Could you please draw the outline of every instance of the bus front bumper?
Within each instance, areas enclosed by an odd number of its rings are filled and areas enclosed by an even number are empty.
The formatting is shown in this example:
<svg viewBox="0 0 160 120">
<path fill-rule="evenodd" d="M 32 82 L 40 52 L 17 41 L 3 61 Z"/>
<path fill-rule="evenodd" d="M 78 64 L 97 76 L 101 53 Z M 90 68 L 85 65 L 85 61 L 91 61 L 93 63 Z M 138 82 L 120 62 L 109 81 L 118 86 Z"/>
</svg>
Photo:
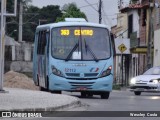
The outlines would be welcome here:
<svg viewBox="0 0 160 120">
<path fill-rule="evenodd" d="M 110 91 L 108 92 L 112 91 L 113 75 L 110 75 L 106 77 L 100 78 L 89 80 L 85 80 L 81 79 L 83 80 L 78 79 L 78 80 L 76 79 L 72 80 L 74 79 L 69 79 L 57 76 L 56 76 L 52 74 L 51 76 L 50 74 L 49 81 L 49 90 L 53 90 L 68 91 L 74 92 L 83 91 Z"/>
</svg>

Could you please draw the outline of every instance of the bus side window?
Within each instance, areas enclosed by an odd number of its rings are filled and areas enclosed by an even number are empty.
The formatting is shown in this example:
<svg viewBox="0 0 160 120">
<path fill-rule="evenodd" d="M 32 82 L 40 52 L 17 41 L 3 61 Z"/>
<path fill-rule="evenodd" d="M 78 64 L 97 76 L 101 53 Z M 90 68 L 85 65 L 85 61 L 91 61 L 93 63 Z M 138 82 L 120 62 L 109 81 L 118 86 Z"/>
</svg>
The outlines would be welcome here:
<svg viewBox="0 0 160 120">
<path fill-rule="evenodd" d="M 115 46 L 114 35 L 115 34 L 111 33 L 111 39 L 113 51 L 113 56 L 117 55 L 116 54 Z"/>
<path fill-rule="evenodd" d="M 41 44 L 41 31 L 39 31 L 38 36 L 38 43 L 37 50 L 37 54 L 40 54 L 41 52 L 41 48 L 40 50 Z"/>
<path fill-rule="evenodd" d="M 42 49 L 41 54 L 44 55 L 45 53 L 46 41 L 46 31 L 43 31 L 42 38 L 42 42 L 41 51 Z"/>
<path fill-rule="evenodd" d="M 37 54 L 44 55 L 45 53 L 46 39 L 46 32 L 44 31 L 40 31 L 38 37 L 38 45 Z"/>
</svg>

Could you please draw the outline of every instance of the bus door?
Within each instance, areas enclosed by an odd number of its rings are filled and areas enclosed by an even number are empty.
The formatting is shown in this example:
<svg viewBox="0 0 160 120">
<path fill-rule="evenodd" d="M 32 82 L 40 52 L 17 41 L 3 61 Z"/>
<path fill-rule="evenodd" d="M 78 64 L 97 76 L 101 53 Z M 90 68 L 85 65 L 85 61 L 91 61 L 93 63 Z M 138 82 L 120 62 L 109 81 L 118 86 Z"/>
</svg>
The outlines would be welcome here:
<svg viewBox="0 0 160 120">
<path fill-rule="evenodd" d="M 47 40 L 48 36 L 47 38 L 48 32 L 47 34 L 46 30 L 44 31 L 39 31 L 38 39 L 38 43 L 37 56 L 38 70 L 37 69 L 38 74 L 39 86 L 44 87 L 42 88 L 46 88 L 46 53 L 47 49 L 46 51 L 47 47 L 46 48 L 47 44 Z"/>
</svg>

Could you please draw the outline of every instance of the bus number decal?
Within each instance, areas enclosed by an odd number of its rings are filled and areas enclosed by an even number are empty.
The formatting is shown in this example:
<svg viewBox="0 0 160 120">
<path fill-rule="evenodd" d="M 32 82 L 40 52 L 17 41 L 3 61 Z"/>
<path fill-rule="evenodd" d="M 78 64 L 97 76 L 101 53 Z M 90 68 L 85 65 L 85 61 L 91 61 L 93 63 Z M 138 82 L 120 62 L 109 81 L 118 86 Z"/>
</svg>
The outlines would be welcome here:
<svg viewBox="0 0 160 120">
<path fill-rule="evenodd" d="M 68 36 L 70 33 L 70 31 L 66 29 L 62 29 L 64 30 L 61 30 L 61 35 L 64 36 Z"/>
<path fill-rule="evenodd" d="M 65 67 L 65 72 L 68 73 L 75 73 L 76 71 L 76 69 L 66 68 Z"/>
</svg>

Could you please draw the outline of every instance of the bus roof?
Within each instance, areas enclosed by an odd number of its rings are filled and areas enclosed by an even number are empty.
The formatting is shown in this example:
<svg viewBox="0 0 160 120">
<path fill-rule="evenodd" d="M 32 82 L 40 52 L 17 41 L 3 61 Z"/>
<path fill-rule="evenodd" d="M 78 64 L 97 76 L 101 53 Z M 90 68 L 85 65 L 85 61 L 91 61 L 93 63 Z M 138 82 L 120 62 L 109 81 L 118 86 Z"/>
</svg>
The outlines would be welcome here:
<svg viewBox="0 0 160 120">
<path fill-rule="evenodd" d="M 100 24 L 88 22 L 82 21 L 83 22 L 79 21 L 80 22 L 72 21 L 66 21 L 62 22 L 54 23 L 42 25 L 37 26 L 37 30 L 44 29 L 45 28 L 46 29 L 50 29 L 56 27 L 71 26 L 86 26 L 97 27 L 106 28 L 110 30 L 110 28 L 109 28 L 105 25 L 104 24 Z"/>
</svg>

